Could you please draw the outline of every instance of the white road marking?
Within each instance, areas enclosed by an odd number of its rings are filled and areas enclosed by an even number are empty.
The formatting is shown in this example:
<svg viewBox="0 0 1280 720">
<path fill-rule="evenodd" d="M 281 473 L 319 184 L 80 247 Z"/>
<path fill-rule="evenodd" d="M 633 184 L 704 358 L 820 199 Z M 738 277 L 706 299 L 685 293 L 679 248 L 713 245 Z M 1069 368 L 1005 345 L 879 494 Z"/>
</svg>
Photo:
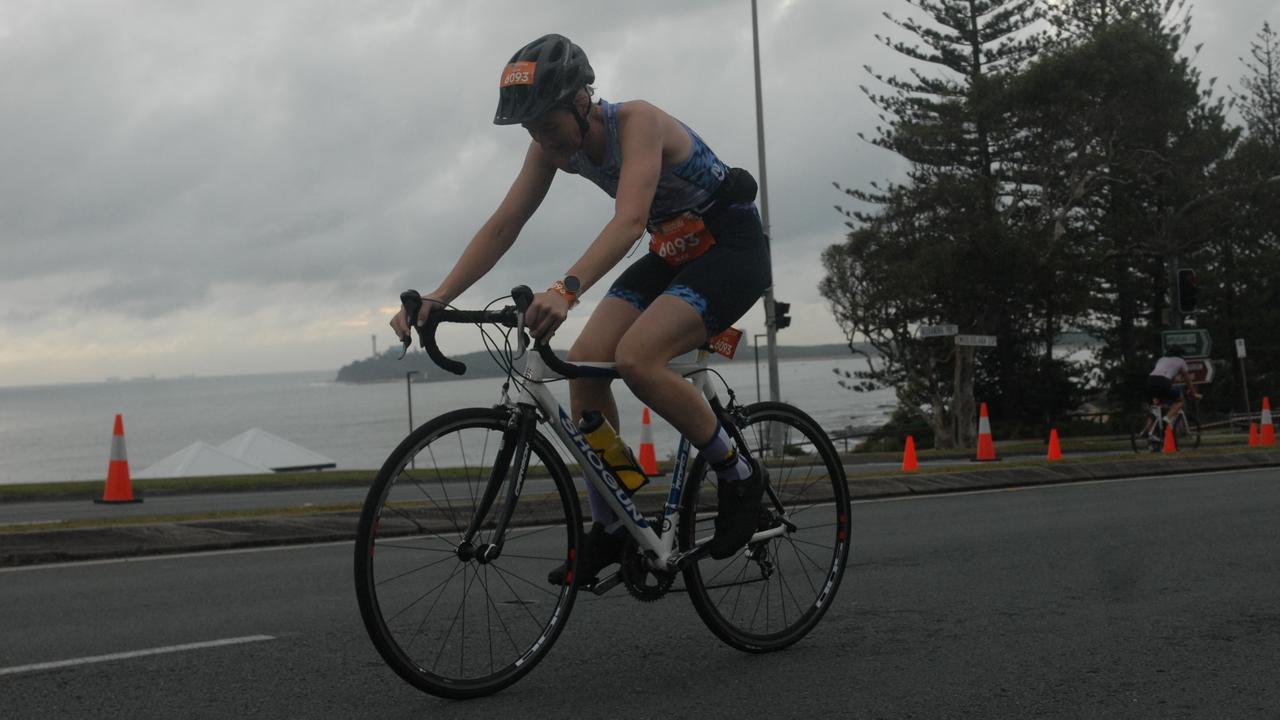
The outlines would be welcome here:
<svg viewBox="0 0 1280 720">
<path fill-rule="evenodd" d="M 273 640 L 275 636 L 261 635 L 240 637 L 170 646 L 66 660 L 25 665 L 6 668 L 0 668 L 0 676 L 45 670 L 62 668 L 163 654 Z"/>
</svg>

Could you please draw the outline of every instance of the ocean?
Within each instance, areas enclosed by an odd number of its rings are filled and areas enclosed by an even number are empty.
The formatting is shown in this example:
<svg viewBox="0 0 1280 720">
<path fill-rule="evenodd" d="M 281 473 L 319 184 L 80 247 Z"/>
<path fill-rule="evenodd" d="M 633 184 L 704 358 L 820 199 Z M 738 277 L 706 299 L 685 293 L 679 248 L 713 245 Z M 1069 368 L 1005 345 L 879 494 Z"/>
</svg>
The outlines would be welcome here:
<svg viewBox="0 0 1280 720">
<path fill-rule="evenodd" d="M 104 479 L 107 471 L 114 415 L 122 413 L 130 468 L 136 472 L 198 440 L 217 445 L 255 426 L 334 459 L 339 469 L 377 468 L 408 431 L 406 387 L 403 382 L 358 385 L 334 383 L 335 371 L 320 371 L 262 375 L 153 379 L 42 387 L 0 388 L 0 484 Z M 779 366 L 782 398 L 803 408 L 828 431 L 848 426 L 873 424 L 887 419 L 895 403 L 891 389 L 857 394 L 839 387 L 833 370 L 850 371 L 864 367 L 864 360 L 849 358 L 784 361 Z M 412 386 L 414 422 L 419 424 L 442 412 L 468 406 L 490 406 L 498 401 L 501 379 L 487 378 L 418 383 Z M 620 381 L 614 385 L 623 426 L 621 435 L 634 447 L 639 440 L 642 405 Z M 713 364 L 734 389 L 741 403 L 756 400 L 755 370 L 752 363 Z M 676 431 L 654 414 L 652 427 L 658 457 L 673 453 L 678 439 Z M 568 405 L 568 384 L 556 382 L 550 386 L 561 403 Z M 767 370 L 761 366 L 761 379 L 767 396 Z"/>
</svg>

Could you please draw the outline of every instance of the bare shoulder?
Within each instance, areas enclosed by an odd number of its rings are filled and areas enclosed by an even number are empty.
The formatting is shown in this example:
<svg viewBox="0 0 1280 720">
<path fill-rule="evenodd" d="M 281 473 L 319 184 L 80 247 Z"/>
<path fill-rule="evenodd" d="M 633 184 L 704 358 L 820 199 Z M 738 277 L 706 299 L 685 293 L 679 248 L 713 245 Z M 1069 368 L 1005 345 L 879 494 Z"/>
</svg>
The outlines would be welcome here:
<svg viewBox="0 0 1280 720">
<path fill-rule="evenodd" d="M 679 161 L 688 156 L 691 149 L 691 142 L 681 123 L 662 109 L 644 100 L 631 100 L 620 104 L 619 113 L 619 131 L 624 134 L 628 125 L 654 130 L 662 139 L 664 163 L 669 164 Z"/>
<path fill-rule="evenodd" d="M 618 115 L 620 126 L 636 122 L 643 124 L 670 121 L 670 116 L 658 107 L 644 100 L 629 100 L 619 104 Z"/>
</svg>

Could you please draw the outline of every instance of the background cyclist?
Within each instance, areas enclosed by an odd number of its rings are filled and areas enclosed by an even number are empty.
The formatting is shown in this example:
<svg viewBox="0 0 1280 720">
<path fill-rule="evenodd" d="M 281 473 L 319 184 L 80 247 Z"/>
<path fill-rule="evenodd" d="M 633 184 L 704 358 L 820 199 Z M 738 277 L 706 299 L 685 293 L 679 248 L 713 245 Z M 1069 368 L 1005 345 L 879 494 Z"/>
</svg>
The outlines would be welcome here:
<svg viewBox="0 0 1280 720">
<path fill-rule="evenodd" d="M 1172 345 L 1165 352 L 1164 356 L 1158 360 L 1147 381 L 1147 395 L 1168 406 L 1166 419 L 1176 418 L 1184 402 L 1182 389 L 1174 384 L 1181 383 L 1197 400 L 1202 397 L 1193 384 L 1188 366 L 1184 358 L 1185 350 L 1180 346 Z"/>
<path fill-rule="evenodd" d="M 546 194 L 558 170 L 585 177 L 615 199 L 614 215 L 565 273 L 544 292 L 536 294 L 525 320 L 534 337 L 550 338 L 582 296 L 625 256 L 647 229 L 651 231 L 650 251 L 629 266 L 603 296 L 569 353 L 570 361 L 613 361 L 631 391 L 695 444 L 718 474 L 718 512 L 710 555 L 727 558 L 753 535 L 763 489 L 761 469 L 735 451 L 728 435 L 697 390 L 667 366 L 669 360 L 699 347 L 745 313 L 771 283 L 768 250 L 754 202 L 756 183 L 746 171 L 728 168 L 693 129 L 642 99 L 616 103 L 593 101 L 595 75 L 583 50 L 563 36 L 550 34 L 531 42 L 513 55 L 501 74 L 495 125 L 520 124 L 532 137 L 522 167 L 503 201 L 469 243 L 455 265 L 428 299 L 448 304 L 488 272 L 513 243 Z M 625 531 L 603 499 L 588 485 L 592 524 L 579 555 L 578 580 L 585 584 L 620 556 Z M 572 413 L 600 410 L 616 428 L 621 427 L 609 380 L 579 379 L 570 382 Z M 410 332 L 402 310 L 390 323 L 402 340 Z M 567 563 L 549 574 L 551 583 L 565 583 Z M 435 305 L 427 300 L 415 322 L 421 326 Z"/>
</svg>

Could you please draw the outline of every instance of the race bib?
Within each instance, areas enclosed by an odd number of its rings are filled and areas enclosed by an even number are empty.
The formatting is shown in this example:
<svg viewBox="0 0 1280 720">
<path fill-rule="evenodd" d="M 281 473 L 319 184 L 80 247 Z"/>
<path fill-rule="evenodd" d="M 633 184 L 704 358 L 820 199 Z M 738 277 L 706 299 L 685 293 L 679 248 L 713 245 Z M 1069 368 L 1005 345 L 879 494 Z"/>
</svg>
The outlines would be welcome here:
<svg viewBox="0 0 1280 720">
<path fill-rule="evenodd" d="M 504 68 L 500 82 L 500 88 L 504 88 L 517 85 L 532 85 L 534 82 L 534 76 L 536 68 L 536 62 L 520 62 L 510 63 Z"/>
<path fill-rule="evenodd" d="M 730 326 L 707 342 L 713 351 L 729 359 L 733 358 L 744 332 Z"/>
<path fill-rule="evenodd" d="M 715 244 L 715 240 L 706 227 L 702 217 L 692 213 L 685 213 L 674 218 L 657 224 L 651 235 L 649 249 L 670 265 L 679 266 L 687 263 L 703 255 Z"/>
</svg>

